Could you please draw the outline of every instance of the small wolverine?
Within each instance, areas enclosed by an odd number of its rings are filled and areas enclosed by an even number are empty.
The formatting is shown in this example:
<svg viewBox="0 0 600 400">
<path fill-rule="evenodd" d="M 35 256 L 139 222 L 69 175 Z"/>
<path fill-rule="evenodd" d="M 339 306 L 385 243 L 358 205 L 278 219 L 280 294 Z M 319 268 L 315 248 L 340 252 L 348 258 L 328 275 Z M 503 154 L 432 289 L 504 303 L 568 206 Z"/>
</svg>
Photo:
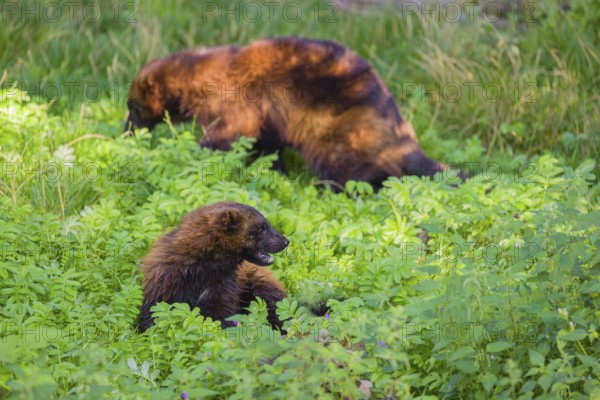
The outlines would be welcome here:
<svg viewBox="0 0 600 400">
<path fill-rule="evenodd" d="M 178 227 L 160 238 L 143 260 L 141 268 L 144 274 L 144 294 L 138 326 L 139 330 L 143 332 L 153 324 L 150 308 L 159 302 L 173 303 L 178 302 L 190 304 L 190 308 L 199 307 L 202 315 L 220 321 L 223 326 L 232 326 L 231 321 L 225 321 L 229 317 L 244 310 L 258 296 L 267 303 L 269 323 L 275 328 L 281 328 L 282 324 L 275 313 L 276 303 L 286 297 L 284 289 L 268 270 L 260 267 L 272 264 L 274 260 L 270 253 L 276 253 L 285 249 L 290 242 L 272 227 L 265 217 L 252 207 L 232 202 L 220 202 L 196 210 L 186 216 Z"/>
<path fill-rule="evenodd" d="M 199 145 L 227 151 L 239 135 L 255 138 L 255 149 L 265 154 L 280 150 L 286 145 L 298 151 L 317 176 L 343 185 L 347 180 L 367 181 L 377 188 L 390 176 L 400 177 L 406 175 L 431 176 L 449 167 L 431 159 L 422 152 L 411 124 L 403 119 L 390 92 L 373 68 L 362 58 L 335 42 L 291 37 L 259 40 L 245 47 L 227 46 L 181 51 L 147 64 L 136 76 L 130 90 L 128 102 L 129 114 L 125 131 L 145 127 L 151 129 L 163 120 L 166 110 L 173 122 L 195 119 L 206 128 Z"/>
</svg>

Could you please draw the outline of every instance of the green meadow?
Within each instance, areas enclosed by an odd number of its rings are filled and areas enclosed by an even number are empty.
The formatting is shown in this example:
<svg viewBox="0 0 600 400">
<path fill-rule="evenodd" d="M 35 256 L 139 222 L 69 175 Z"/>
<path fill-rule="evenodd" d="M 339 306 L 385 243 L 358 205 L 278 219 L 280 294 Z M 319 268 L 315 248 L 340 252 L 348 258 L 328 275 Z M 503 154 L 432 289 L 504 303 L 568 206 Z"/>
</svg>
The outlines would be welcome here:
<svg viewBox="0 0 600 400">
<path fill-rule="evenodd" d="M 421 398 L 600 399 L 600 187 L 597 183 L 600 131 L 600 1 L 573 0 L 565 11 L 562 1 L 526 2 L 499 16 L 470 3 L 426 11 L 418 8 L 346 10 L 326 2 L 149 0 L 125 2 L 77 1 L 4 1 L 0 11 L 0 399 L 103 398 L 175 399 L 179 398 L 390 399 Z M 369 60 L 395 96 L 402 114 L 412 123 L 427 155 L 465 168 L 473 174 L 464 184 L 452 185 L 451 176 L 390 178 L 378 193 L 362 182 L 348 182 L 343 192 L 334 191 L 311 174 L 294 152 L 285 152 L 288 174 L 273 170 L 274 155 L 255 157 L 250 139 L 239 140 L 230 152 L 213 151 L 196 145 L 203 129 L 193 124 L 164 124 L 130 138 L 123 135 L 129 85 L 136 73 L 146 62 L 184 48 L 247 43 L 265 37 L 287 35 L 336 40 Z M 267 323 L 265 302 L 252 303 L 249 314 L 235 317 L 239 326 L 225 330 L 186 305 L 159 304 L 155 309 L 156 325 L 142 335 L 134 329 L 142 298 L 140 260 L 156 240 L 195 208 L 225 199 L 257 207 L 292 243 L 270 266 L 290 296 L 278 305 L 288 333 L 273 332 Z M 308 308 L 326 302 L 330 309 L 326 316 L 314 316 Z"/>
</svg>

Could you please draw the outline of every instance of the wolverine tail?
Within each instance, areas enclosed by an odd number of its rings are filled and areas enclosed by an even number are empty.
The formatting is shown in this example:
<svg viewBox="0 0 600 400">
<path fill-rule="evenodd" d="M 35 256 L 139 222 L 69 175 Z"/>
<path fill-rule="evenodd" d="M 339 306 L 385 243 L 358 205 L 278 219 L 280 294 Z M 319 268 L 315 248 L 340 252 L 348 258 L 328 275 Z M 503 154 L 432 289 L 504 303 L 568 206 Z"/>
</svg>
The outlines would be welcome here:
<svg viewBox="0 0 600 400">
<path fill-rule="evenodd" d="M 406 155 L 402 160 L 401 165 L 404 175 L 412 175 L 433 177 L 436 173 L 445 171 L 450 168 L 448 165 L 429 158 L 419 149 L 417 149 Z"/>
<path fill-rule="evenodd" d="M 449 164 L 444 163 L 428 158 L 420 148 L 408 154 L 402 159 L 401 166 L 404 175 L 426 176 L 432 178 L 438 173 L 441 173 L 452 168 Z M 464 182 L 470 177 L 465 171 L 458 170 L 456 176 L 453 174 L 444 175 L 443 179 L 453 186 L 460 182 Z M 459 182 L 456 177 L 460 179 Z"/>
<path fill-rule="evenodd" d="M 410 147 L 406 146 L 401 146 L 393 147 L 384 151 L 380 156 L 378 160 L 379 167 L 390 176 L 395 176 L 399 178 L 406 175 L 425 176 L 432 177 L 437 173 L 449 169 L 449 165 L 431 159 L 426 156 L 415 141 Z"/>
<path fill-rule="evenodd" d="M 402 121 L 395 131 L 397 139 L 396 145 L 391 147 L 383 152 L 379 160 L 379 166 L 390 175 L 398 177 L 409 175 L 433 177 L 437 173 L 450 169 L 449 165 L 432 159 L 426 156 L 417 142 L 416 135 L 410 123 L 406 121 Z M 459 177 L 464 181 L 467 177 L 461 173 Z"/>
</svg>

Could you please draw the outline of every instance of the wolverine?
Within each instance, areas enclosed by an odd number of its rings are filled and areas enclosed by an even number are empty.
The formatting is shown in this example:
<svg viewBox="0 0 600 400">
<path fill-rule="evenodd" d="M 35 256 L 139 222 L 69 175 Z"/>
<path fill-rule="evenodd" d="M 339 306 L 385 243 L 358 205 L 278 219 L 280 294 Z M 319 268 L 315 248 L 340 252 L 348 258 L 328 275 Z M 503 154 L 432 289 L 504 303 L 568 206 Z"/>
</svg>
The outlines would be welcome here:
<svg viewBox="0 0 600 400">
<path fill-rule="evenodd" d="M 142 332 L 154 324 L 150 308 L 159 302 L 190 304 L 190 308 L 198 307 L 202 315 L 221 322 L 222 326 L 227 327 L 234 325 L 228 318 L 244 311 L 257 296 L 267 303 L 268 320 L 273 328 L 282 328 L 282 323 L 276 315 L 276 303 L 287 296 L 282 286 L 266 267 L 275 261 L 270 254 L 283 251 L 290 242 L 280 233 L 255 208 L 234 202 L 220 202 L 195 210 L 185 217 L 179 226 L 159 239 L 142 261 L 144 292 L 138 324 L 138 329 Z"/>
<path fill-rule="evenodd" d="M 421 149 L 412 125 L 402 117 L 392 95 L 380 77 L 367 61 L 336 42 L 293 37 L 283 37 L 256 41 L 245 47 L 225 46 L 181 51 L 146 64 L 135 78 L 130 89 L 128 101 L 129 113 L 125 129 L 152 128 L 163 120 L 167 112 L 172 122 L 195 120 L 205 128 L 199 145 L 226 151 L 239 136 L 254 138 L 256 151 L 266 154 L 282 150 L 285 145 L 296 150 L 318 178 L 344 185 L 347 180 L 367 181 L 378 189 L 389 176 L 401 177 L 407 175 L 432 176 L 447 169 L 448 165 L 428 158 Z"/>
</svg>

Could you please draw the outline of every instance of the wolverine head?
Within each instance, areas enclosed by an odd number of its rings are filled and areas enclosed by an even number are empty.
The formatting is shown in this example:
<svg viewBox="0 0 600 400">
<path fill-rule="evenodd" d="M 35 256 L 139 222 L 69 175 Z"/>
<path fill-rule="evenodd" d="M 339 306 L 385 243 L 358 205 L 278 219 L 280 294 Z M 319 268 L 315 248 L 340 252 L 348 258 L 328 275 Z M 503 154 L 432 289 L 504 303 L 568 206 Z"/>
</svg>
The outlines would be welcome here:
<svg viewBox="0 0 600 400">
<path fill-rule="evenodd" d="M 165 96 L 164 81 L 161 77 L 163 73 L 162 62 L 159 60 L 150 63 L 143 68 L 134 79 L 129 90 L 128 103 L 128 109 L 129 111 L 125 127 L 125 132 L 129 131 L 133 132 L 134 129 L 145 128 L 152 129 L 163 120 L 164 116 L 166 100 Z"/>
<path fill-rule="evenodd" d="M 125 132 L 132 132 L 136 129 L 147 128 L 151 131 L 158 123 L 162 122 L 164 115 L 164 109 L 160 103 L 160 99 L 156 97 L 155 91 L 150 88 L 147 83 L 139 83 L 134 81 L 129 93 L 128 106 L 128 114 L 126 123 L 124 129 Z"/>
<path fill-rule="evenodd" d="M 135 101 L 130 100 L 128 103 L 128 109 L 129 109 L 126 123 L 124 129 L 125 132 L 132 132 L 136 129 L 147 128 L 151 130 L 163 119 L 154 117 L 149 109 L 142 103 Z"/>
<path fill-rule="evenodd" d="M 280 233 L 257 211 L 253 209 L 252 211 L 257 214 L 251 218 L 247 226 L 245 227 L 246 231 L 245 235 L 246 239 L 243 251 L 243 258 L 247 261 L 262 266 L 267 266 L 272 264 L 274 260 L 271 254 L 283 251 L 289 245 L 289 240 Z"/>
<path fill-rule="evenodd" d="M 201 247 L 217 257 L 234 261 L 244 260 L 260 266 L 270 266 L 274 261 L 272 254 L 283 251 L 289 245 L 289 240 L 276 230 L 262 214 L 252 207 L 234 202 L 220 202 L 199 209 L 191 213 L 183 222 L 180 233 L 188 237 L 197 236 L 189 245 Z"/>
</svg>

